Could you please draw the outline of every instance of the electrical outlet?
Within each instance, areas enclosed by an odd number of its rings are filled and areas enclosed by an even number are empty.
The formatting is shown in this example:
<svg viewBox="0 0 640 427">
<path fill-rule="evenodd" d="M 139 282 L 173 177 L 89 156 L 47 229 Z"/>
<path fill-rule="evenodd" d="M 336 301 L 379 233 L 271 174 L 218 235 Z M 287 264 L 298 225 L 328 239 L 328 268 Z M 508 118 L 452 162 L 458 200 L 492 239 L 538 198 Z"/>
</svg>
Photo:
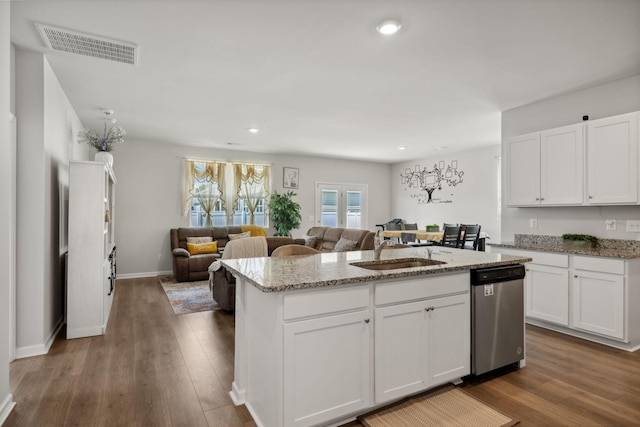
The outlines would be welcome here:
<svg viewBox="0 0 640 427">
<path fill-rule="evenodd" d="M 537 219 L 533 218 L 531 219 L 530 220 L 530 228 L 538 228 L 538 223 Z"/>
<path fill-rule="evenodd" d="M 609 231 L 615 231 L 616 229 L 616 220 L 608 219 L 606 221 L 605 219 L 606 230 Z"/>
<path fill-rule="evenodd" d="M 638 220 L 627 220 L 626 223 L 626 231 L 629 232 L 640 232 L 640 221 Z"/>
</svg>

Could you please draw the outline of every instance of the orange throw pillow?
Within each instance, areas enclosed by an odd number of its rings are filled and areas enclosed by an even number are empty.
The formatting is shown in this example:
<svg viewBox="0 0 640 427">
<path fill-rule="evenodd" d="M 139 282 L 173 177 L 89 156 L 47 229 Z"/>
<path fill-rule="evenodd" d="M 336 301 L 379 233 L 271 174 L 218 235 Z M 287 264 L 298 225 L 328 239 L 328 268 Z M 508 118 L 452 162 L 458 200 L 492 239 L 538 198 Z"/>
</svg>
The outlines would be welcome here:
<svg viewBox="0 0 640 427">
<path fill-rule="evenodd" d="M 187 243 L 187 249 L 191 255 L 217 253 L 218 251 L 217 245 L 217 241 L 213 241 L 215 242 L 197 244 L 193 243 Z"/>
</svg>

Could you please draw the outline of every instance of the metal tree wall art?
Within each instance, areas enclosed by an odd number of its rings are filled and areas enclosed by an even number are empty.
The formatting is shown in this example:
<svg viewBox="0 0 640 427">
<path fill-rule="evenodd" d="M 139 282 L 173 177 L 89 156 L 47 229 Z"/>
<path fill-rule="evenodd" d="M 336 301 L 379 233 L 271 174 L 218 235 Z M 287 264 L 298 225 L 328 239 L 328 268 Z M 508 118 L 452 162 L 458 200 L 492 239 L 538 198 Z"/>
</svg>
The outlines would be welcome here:
<svg viewBox="0 0 640 427">
<path fill-rule="evenodd" d="M 457 160 L 453 160 L 450 165 L 446 166 L 444 161 L 439 161 L 439 164 L 434 164 L 432 169 L 428 171 L 427 167 L 422 168 L 417 164 L 414 170 L 407 168 L 401 175 L 401 183 L 406 185 L 409 188 L 417 188 L 427 193 L 426 198 L 424 194 L 420 195 L 411 195 L 418 198 L 418 203 L 433 203 L 432 193 L 436 190 L 442 190 L 442 186 L 446 183 L 449 186 L 455 186 L 463 182 L 463 178 L 464 172 L 457 169 Z"/>
</svg>

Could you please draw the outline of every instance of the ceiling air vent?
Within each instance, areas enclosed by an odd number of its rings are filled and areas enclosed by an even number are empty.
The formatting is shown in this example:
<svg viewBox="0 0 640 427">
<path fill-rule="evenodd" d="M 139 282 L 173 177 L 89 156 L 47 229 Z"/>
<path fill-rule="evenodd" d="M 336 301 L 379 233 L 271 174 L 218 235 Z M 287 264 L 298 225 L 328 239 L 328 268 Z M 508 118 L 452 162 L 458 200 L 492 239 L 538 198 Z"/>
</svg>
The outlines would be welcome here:
<svg viewBox="0 0 640 427">
<path fill-rule="evenodd" d="M 37 28 L 46 46 L 51 50 L 71 53 L 94 57 L 113 61 L 135 65 L 137 64 L 137 45 L 130 43 L 120 41 L 77 32 L 36 23 Z"/>
</svg>

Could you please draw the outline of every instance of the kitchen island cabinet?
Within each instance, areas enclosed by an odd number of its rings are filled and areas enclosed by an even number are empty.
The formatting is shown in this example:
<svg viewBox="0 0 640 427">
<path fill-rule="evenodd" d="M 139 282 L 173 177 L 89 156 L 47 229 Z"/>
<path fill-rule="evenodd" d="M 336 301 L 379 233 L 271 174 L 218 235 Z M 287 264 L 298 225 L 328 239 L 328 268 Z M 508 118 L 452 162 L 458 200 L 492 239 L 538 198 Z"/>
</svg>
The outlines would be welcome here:
<svg viewBox="0 0 640 427">
<path fill-rule="evenodd" d="M 470 333 L 469 272 L 471 268 L 524 263 L 528 258 L 499 255 L 453 249 L 445 251 L 434 250 L 433 258 L 446 263 L 435 266 L 376 271 L 354 266 L 352 262 L 372 260 L 373 251 L 322 254 L 301 257 L 224 260 L 222 264 L 236 276 L 236 328 L 235 365 L 231 396 L 236 404 L 245 404 L 259 426 L 314 426 L 333 425 L 410 394 L 449 382 L 457 382 L 470 372 Z M 407 257 L 424 257 L 427 252 L 421 247 L 383 251 L 383 261 Z"/>
</svg>

